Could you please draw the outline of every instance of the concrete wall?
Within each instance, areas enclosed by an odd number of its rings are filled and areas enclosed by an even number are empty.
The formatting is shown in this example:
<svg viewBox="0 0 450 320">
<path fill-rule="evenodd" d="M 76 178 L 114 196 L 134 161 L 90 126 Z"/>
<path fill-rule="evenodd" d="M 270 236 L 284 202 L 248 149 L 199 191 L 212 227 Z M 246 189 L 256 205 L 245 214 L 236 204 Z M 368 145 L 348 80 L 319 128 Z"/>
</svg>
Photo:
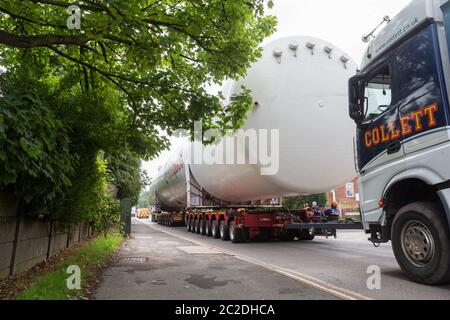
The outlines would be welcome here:
<svg viewBox="0 0 450 320">
<path fill-rule="evenodd" d="M 11 271 L 14 273 L 25 271 L 39 263 L 45 261 L 50 257 L 79 242 L 86 239 L 90 236 L 90 228 L 86 225 L 73 225 L 69 227 L 63 225 L 55 222 L 45 221 L 29 217 L 25 217 L 21 220 L 18 219 L 14 199 L 10 196 L 0 193 L 0 279 L 4 278 L 10 275 Z M 17 238 L 17 244 L 15 254 L 13 256 L 14 245 Z"/>
<path fill-rule="evenodd" d="M 16 223 L 15 221 L 11 222 L 6 222 L 0 223 L 0 279 L 8 276 L 9 275 L 11 259 Z"/>
</svg>

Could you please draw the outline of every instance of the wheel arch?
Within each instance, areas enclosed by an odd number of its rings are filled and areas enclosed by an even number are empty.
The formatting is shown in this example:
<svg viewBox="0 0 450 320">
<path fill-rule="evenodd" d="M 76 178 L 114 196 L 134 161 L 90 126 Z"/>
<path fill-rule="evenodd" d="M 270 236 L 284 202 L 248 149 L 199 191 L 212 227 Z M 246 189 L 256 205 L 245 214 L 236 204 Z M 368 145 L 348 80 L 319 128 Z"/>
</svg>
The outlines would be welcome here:
<svg viewBox="0 0 450 320">
<path fill-rule="evenodd" d="M 415 202 L 428 201 L 432 201 L 438 203 L 444 214 L 449 228 L 450 230 L 450 209 L 449 205 L 450 197 L 450 191 L 447 197 L 445 192 L 440 192 L 435 186 L 444 180 L 432 171 L 418 167 L 418 169 L 406 171 L 393 178 L 388 184 L 384 191 L 382 199 L 384 200 L 384 212 L 387 226 L 390 228 L 397 212 L 404 206 Z"/>
</svg>

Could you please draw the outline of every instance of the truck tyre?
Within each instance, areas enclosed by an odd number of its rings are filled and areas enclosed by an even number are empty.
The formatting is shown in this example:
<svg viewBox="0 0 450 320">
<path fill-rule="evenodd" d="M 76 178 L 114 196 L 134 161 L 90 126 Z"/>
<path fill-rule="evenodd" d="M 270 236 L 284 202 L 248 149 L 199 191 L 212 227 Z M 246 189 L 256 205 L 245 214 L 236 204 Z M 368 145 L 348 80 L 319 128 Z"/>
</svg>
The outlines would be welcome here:
<svg viewBox="0 0 450 320">
<path fill-rule="evenodd" d="M 259 229 L 259 233 L 258 240 L 264 242 L 265 242 L 269 240 L 270 232 L 271 231 L 267 228 L 261 228 Z"/>
<path fill-rule="evenodd" d="M 393 251 L 398 262 L 404 273 L 412 280 L 419 283 L 430 285 L 450 284 L 450 240 L 448 224 L 443 211 L 438 204 L 431 202 L 419 202 L 407 205 L 398 211 L 393 222 L 391 235 Z"/>
<path fill-rule="evenodd" d="M 186 223 L 186 228 L 188 232 L 191 232 L 191 226 L 190 222 L 191 222 L 189 218 Z"/>
<path fill-rule="evenodd" d="M 311 241 L 315 239 L 315 235 L 311 235 L 309 231 L 302 230 L 304 231 L 299 232 L 301 233 L 296 237 L 300 240 L 303 241 Z"/>
<path fill-rule="evenodd" d="M 190 232 L 194 233 L 195 231 L 195 219 L 191 218 L 190 223 Z"/>
<path fill-rule="evenodd" d="M 219 239 L 220 237 L 220 227 L 218 221 L 214 220 L 212 223 L 211 227 L 212 237 L 215 239 Z"/>
<path fill-rule="evenodd" d="M 229 231 L 229 237 L 233 244 L 234 243 L 243 243 L 247 241 L 246 229 L 244 228 L 237 228 L 234 221 L 233 220 L 230 224 Z"/>
<path fill-rule="evenodd" d="M 208 220 L 205 224 L 205 235 L 208 237 L 212 237 L 212 228 L 211 221 Z"/>
<path fill-rule="evenodd" d="M 199 234 L 199 219 L 196 219 L 194 223 L 194 232 L 195 234 Z"/>
<path fill-rule="evenodd" d="M 294 241 L 296 237 L 296 232 L 292 230 L 287 230 L 285 234 L 282 236 L 282 240 L 284 241 L 291 242 L 289 241 Z"/>
<path fill-rule="evenodd" d="M 220 224 L 220 237 L 222 241 L 228 241 L 230 240 L 229 233 L 229 228 L 226 222 L 225 221 L 221 221 Z"/>
<path fill-rule="evenodd" d="M 207 235 L 206 234 L 206 221 L 204 220 L 202 220 L 200 224 L 200 234 L 203 236 Z"/>
<path fill-rule="evenodd" d="M 197 219 L 194 219 L 193 222 L 192 232 L 195 233 L 197 232 L 196 227 L 197 229 Z"/>
</svg>

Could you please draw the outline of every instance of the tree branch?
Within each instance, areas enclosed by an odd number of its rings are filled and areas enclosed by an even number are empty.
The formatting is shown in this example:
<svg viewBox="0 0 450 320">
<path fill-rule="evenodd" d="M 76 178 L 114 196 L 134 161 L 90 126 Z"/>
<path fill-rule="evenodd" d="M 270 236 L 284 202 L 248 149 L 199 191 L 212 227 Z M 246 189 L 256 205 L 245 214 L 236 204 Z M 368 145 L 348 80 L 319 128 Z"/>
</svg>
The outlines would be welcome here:
<svg viewBox="0 0 450 320">
<path fill-rule="evenodd" d="M 17 48 L 25 48 L 46 47 L 52 45 L 73 45 L 82 46 L 91 40 L 89 38 L 77 36 L 66 36 L 49 34 L 43 35 L 37 35 L 29 36 L 19 35 L 5 31 L 6 30 L 0 30 L 0 43 L 9 46 Z"/>
</svg>

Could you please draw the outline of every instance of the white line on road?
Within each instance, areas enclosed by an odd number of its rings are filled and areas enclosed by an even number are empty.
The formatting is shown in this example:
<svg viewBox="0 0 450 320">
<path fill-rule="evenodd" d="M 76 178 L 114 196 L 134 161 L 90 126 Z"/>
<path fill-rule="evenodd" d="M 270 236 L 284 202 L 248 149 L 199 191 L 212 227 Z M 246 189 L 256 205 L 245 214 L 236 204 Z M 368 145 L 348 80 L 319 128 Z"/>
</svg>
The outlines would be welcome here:
<svg viewBox="0 0 450 320">
<path fill-rule="evenodd" d="M 372 299 L 352 291 L 334 286 L 312 277 L 290 270 L 273 265 L 251 258 L 235 254 L 235 253 L 213 246 L 204 242 L 185 237 L 144 222 L 142 221 L 137 221 L 153 229 L 173 236 L 186 241 L 218 251 L 236 258 L 240 260 L 260 266 L 287 277 L 322 291 L 344 300 L 372 300 Z"/>
</svg>

